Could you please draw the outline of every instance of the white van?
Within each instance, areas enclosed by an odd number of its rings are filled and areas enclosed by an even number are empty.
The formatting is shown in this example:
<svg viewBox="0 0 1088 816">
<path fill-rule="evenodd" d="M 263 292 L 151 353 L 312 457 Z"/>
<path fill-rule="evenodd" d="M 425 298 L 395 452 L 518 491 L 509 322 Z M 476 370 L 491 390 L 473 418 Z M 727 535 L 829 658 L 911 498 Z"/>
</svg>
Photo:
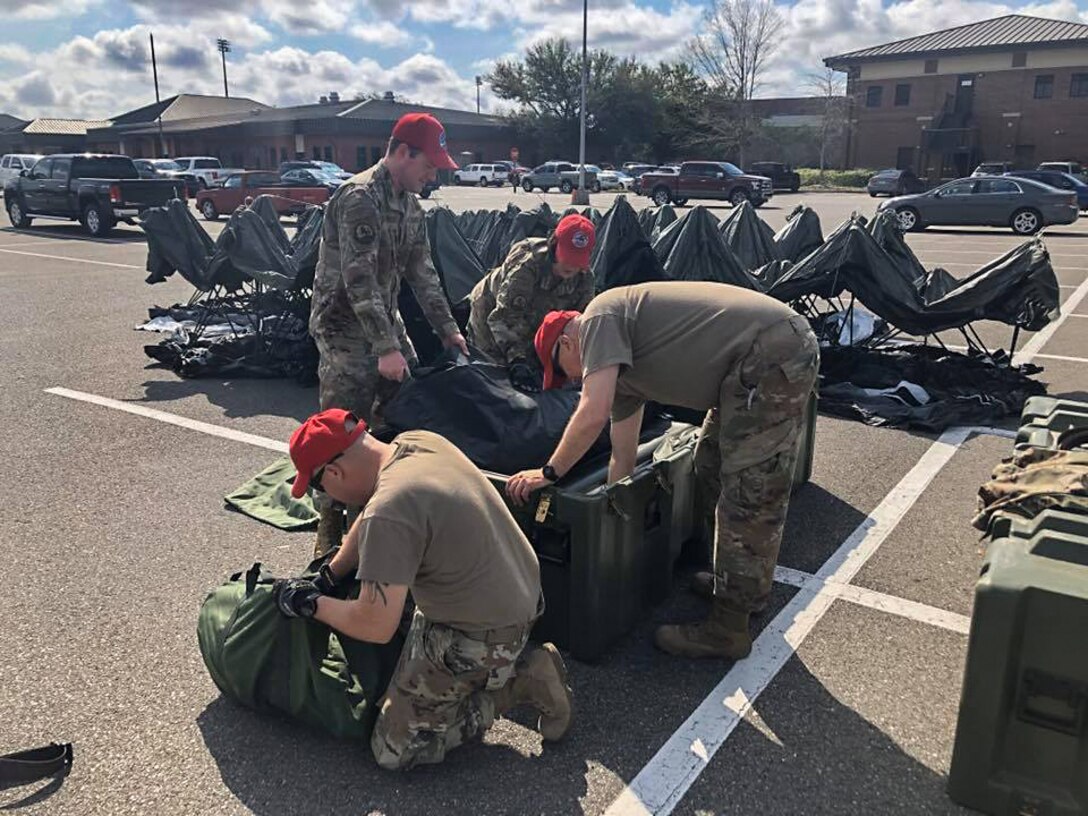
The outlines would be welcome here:
<svg viewBox="0 0 1088 816">
<path fill-rule="evenodd" d="M 501 186 L 509 182 L 509 170 L 506 166 L 499 164 L 471 164 L 454 172 L 453 179 L 455 184 L 476 184 L 480 186 L 496 185 Z"/>
<path fill-rule="evenodd" d="M 18 177 L 24 169 L 29 170 L 43 156 L 32 154 L 8 154 L 0 158 L 0 189 L 5 182 L 12 178 Z"/>
</svg>

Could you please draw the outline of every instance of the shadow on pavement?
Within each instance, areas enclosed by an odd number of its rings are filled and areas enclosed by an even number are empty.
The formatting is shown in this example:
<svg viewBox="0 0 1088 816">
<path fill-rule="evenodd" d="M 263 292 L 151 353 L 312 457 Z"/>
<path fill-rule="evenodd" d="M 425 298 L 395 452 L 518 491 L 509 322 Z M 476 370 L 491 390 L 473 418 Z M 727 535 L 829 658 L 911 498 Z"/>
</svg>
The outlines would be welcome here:
<svg viewBox="0 0 1088 816">
<path fill-rule="evenodd" d="M 866 517 L 867 513 L 861 511 L 816 483 L 811 482 L 797 489 L 791 499 L 779 560 L 779 565 L 809 572 L 816 572 L 831 555 Z"/>
<path fill-rule="evenodd" d="M 133 244 L 146 243 L 145 234 L 137 228 L 133 231 L 115 231 L 105 238 L 94 238 L 86 234 L 80 225 L 74 223 L 70 225 L 35 225 L 25 229 L 0 229 L 0 232 L 5 232 L 16 235 L 32 237 L 37 236 L 46 237 L 56 240 L 82 242 L 96 244 Z"/>
<path fill-rule="evenodd" d="M 222 408 L 226 417 L 237 418 L 261 415 L 284 416 L 302 422 L 318 409 L 317 389 L 313 387 L 305 387 L 288 380 L 243 379 L 227 381 L 204 379 L 148 380 L 143 383 L 144 399 L 135 401 L 145 403 L 166 403 L 183 400 L 195 396 L 201 396 L 210 403 Z"/>
<path fill-rule="evenodd" d="M 13 811 L 39 804 L 48 799 L 60 790 L 69 772 L 64 773 L 52 779 L 46 784 L 17 800 L 6 802 L 0 802 L 0 811 Z M 21 791 L 30 785 L 11 789 L 15 791 Z M 39 784 L 35 782 L 30 784 Z"/>
</svg>

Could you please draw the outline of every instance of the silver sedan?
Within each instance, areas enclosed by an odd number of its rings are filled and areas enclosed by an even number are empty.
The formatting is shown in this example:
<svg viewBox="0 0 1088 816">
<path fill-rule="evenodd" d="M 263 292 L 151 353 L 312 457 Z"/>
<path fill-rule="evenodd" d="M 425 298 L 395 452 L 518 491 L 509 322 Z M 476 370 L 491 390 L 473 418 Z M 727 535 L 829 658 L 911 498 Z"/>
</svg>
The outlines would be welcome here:
<svg viewBox="0 0 1088 816">
<path fill-rule="evenodd" d="M 1079 214 L 1075 193 L 1058 190 L 1031 180 L 981 176 L 956 180 L 925 193 L 891 198 L 880 205 L 880 211 L 889 208 L 895 210 L 900 228 L 905 231 L 920 230 L 930 226 L 990 226 L 1011 228 L 1016 234 L 1031 235 L 1048 225 L 1075 223 Z"/>
</svg>

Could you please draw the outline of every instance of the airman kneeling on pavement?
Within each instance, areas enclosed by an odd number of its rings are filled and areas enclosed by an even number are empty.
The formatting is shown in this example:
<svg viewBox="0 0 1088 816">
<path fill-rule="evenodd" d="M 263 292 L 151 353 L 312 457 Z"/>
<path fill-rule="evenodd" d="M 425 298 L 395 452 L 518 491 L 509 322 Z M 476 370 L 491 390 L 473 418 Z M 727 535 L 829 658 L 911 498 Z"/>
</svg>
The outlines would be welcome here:
<svg viewBox="0 0 1088 816">
<path fill-rule="evenodd" d="M 309 418 L 294 434 L 288 450 L 298 471 L 291 492 L 298 499 L 311 487 L 346 505 L 363 507 L 344 542 L 316 581 L 302 578 L 279 579 L 272 593 L 283 615 L 313 617 L 351 639 L 387 643 L 398 628 L 409 591 L 416 605 L 399 663 L 382 700 L 370 743 L 380 766 L 395 770 L 442 761 L 447 751 L 481 736 L 498 716 L 521 704 L 535 709 L 544 740 L 559 740 L 569 730 L 573 701 L 562 659 L 554 645 L 526 646 L 530 630 L 543 611 L 538 558 L 500 495 L 469 459 L 443 437 L 427 431 L 408 431 L 383 444 L 367 432 L 367 424 L 347 411 L 332 408 Z M 341 600 L 329 595 L 338 582 L 354 572 L 363 585 L 357 600 Z"/>
</svg>

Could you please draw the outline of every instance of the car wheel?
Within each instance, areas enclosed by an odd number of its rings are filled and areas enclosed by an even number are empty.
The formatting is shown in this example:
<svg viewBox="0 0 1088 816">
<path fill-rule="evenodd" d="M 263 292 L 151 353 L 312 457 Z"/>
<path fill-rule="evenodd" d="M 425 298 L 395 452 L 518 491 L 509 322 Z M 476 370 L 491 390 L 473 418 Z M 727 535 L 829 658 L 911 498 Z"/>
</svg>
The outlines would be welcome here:
<svg viewBox="0 0 1088 816">
<path fill-rule="evenodd" d="M 83 211 L 82 222 L 87 233 L 91 236 L 96 238 L 106 236 L 112 229 L 114 225 L 112 213 L 108 213 L 99 203 L 89 203 Z"/>
<path fill-rule="evenodd" d="M 920 218 L 918 212 L 914 208 L 908 207 L 904 207 L 896 210 L 896 219 L 900 230 L 905 232 L 914 231 L 920 228 Z"/>
<path fill-rule="evenodd" d="M 675 199 L 673 203 L 678 207 L 683 207 L 687 205 L 689 199 L 683 198 L 678 198 L 680 199 Z"/>
<path fill-rule="evenodd" d="M 20 229 L 30 228 L 32 220 L 24 211 L 22 203 L 16 199 L 9 202 L 7 207 L 9 219 L 13 227 Z"/>
<path fill-rule="evenodd" d="M 200 206 L 201 212 L 206 221 L 216 221 L 219 217 L 219 213 L 215 204 L 211 199 L 205 199 Z"/>
<path fill-rule="evenodd" d="M 426 199 L 430 197 L 431 192 L 430 188 L 424 188 L 419 194 L 421 198 Z"/>
<path fill-rule="evenodd" d="M 483 187 L 487 187 L 488 185 L 488 181 L 486 177 L 481 177 L 478 181 L 478 186 Z"/>
<path fill-rule="evenodd" d="M 528 179 L 524 179 L 521 184 L 522 189 L 527 193 L 531 193 L 533 190 L 533 186 L 532 182 Z"/>
<path fill-rule="evenodd" d="M 590 189 L 592 193 L 597 193 L 601 192 L 602 187 L 599 181 L 594 181 L 591 185 Z"/>
<path fill-rule="evenodd" d="M 1043 225 L 1041 216 L 1036 210 L 1024 208 L 1014 213 L 1010 221 L 1010 225 L 1014 232 L 1020 235 L 1033 235 L 1039 231 Z"/>
<path fill-rule="evenodd" d="M 563 180 L 560 185 L 560 189 L 562 193 L 567 194 L 571 193 L 573 189 L 572 183 L 568 180 Z"/>
<path fill-rule="evenodd" d="M 659 206 L 663 206 L 669 204 L 671 200 L 671 196 L 669 191 L 666 187 L 662 186 L 654 189 L 652 196 L 654 203 Z"/>
<path fill-rule="evenodd" d="M 737 187 L 729 196 L 729 202 L 734 207 L 738 207 L 750 198 L 748 191 Z"/>
<path fill-rule="evenodd" d="M 878 194 L 875 192 L 870 191 L 869 193 L 870 197 L 876 198 L 877 196 L 878 198 Z"/>
<path fill-rule="evenodd" d="M 460 186 L 462 182 L 460 176 L 455 174 L 453 177 L 453 182 L 455 186 Z"/>
<path fill-rule="evenodd" d="M 790 186 L 789 190 L 791 193 L 795 193 L 799 192 L 800 183 L 795 183 Z"/>
</svg>

